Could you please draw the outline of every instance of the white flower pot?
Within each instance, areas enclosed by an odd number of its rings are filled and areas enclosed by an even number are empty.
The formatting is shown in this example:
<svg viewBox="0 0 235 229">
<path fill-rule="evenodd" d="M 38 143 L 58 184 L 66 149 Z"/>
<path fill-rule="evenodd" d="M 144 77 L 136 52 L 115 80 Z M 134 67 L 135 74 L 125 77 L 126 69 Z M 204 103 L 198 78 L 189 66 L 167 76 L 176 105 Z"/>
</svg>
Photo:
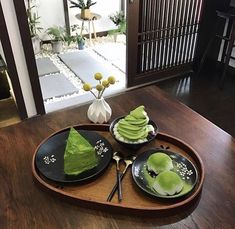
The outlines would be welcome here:
<svg viewBox="0 0 235 229">
<path fill-rule="evenodd" d="M 88 110 L 87 115 L 90 121 L 101 124 L 107 122 L 111 117 L 112 111 L 108 103 L 102 98 L 100 99 L 95 99 L 91 105 L 90 105 Z"/>
</svg>

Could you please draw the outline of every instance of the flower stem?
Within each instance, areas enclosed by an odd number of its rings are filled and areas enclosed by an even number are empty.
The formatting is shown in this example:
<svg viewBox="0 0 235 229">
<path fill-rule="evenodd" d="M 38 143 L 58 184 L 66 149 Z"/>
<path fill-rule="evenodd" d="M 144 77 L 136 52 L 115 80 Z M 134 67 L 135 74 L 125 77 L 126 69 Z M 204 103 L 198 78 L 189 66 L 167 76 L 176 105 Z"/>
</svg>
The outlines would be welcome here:
<svg viewBox="0 0 235 229">
<path fill-rule="evenodd" d="M 90 91 L 93 95 L 96 99 L 97 97 L 94 92 L 93 93 L 90 89 Z"/>
<path fill-rule="evenodd" d="M 100 99 L 101 98 L 105 90 L 105 88 L 101 91 L 100 95 Z"/>
</svg>

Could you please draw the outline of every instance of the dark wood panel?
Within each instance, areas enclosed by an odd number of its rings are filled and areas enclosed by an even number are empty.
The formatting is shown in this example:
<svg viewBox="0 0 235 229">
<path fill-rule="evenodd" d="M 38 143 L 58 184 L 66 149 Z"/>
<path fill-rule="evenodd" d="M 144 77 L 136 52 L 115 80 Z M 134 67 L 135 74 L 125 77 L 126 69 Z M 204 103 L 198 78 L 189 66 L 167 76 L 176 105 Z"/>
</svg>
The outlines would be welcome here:
<svg viewBox="0 0 235 229">
<path fill-rule="evenodd" d="M 155 77 L 157 72 L 164 70 L 169 70 L 169 74 L 171 72 L 170 68 L 185 64 L 194 63 L 195 43 L 197 39 L 198 30 L 198 26 L 200 22 L 199 17 L 203 0 L 147 0 L 145 1 L 138 1 L 139 5 L 139 23 L 132 23 L 128 22 L 131 27 L 134 27 L 138 25 L 138 34 L 133 34 L 131 37 L 138 36 L 138 43 L 136 47 L 132 46 L 137 50 L 137 65 L 132 61 L 133 69 L 133 74 L 127 75 L 133 79 L 127 81 L 131 84 L 138 85 L 137 80 L 139 76 L 145 74 L 149 76 L 151 72 Z M 147 76 L 144 82 L 149 82 L 151 79 Z M 135 3 L 129 5 L 131 10 Z M 133 77 L 134 71 L 135 69 L 135 74 Z M 131 19 L 132 15 L 129 16 Z"/>
<path fill-rule="evenodd" d="M 18 23 L 22 42 L 23 47 L 25 55 L 26 62 L 33 94 L 34 99 L 37 113 L 38 114 L 40 115 L 45 114 L 45 110 L 42 95 L 39 79 L 37 69 L 35 58 L 33 50 L 32 41 L 30 35 L 30 31 L 29 29 L 24 0 L 13 0 L 16 13 Z"/>
<path fill-rule="evenodd" d="M 12 50 L 10 41 L 4 16 L 1 4 L 0 2 L 0 40 L 2 44 L 3 49 L 7 64 L 9 76 L 11 80 L 12 85 L 14 92 L 19 113 L 21 119 L 25 119 L 28 117 L 26 109 L 22 92 L 16 67 L 14 57 Z"/>
</svg>

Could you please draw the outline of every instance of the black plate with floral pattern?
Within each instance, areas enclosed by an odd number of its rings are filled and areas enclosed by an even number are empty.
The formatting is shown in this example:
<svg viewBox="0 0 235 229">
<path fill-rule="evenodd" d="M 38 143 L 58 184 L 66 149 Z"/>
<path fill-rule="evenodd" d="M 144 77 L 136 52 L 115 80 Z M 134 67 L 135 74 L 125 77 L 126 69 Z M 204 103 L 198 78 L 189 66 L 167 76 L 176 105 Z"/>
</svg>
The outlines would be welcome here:
<svg viewBox="0 0 235 229">
<path fill-rule="evenodd" d="M 163 198 L 174 198 L 181 197 L 191 192 L 195 186 L 198 180 L 198 173 L 196 168 L 192 162 L 185 157 L 175 152 L 171 152 L 171 151 L 159 148 L 155 148 L 147 151 L 139 155 L 134 162 L 132 166 L 132 175 L 135 182 L 139 188 L 150 195 L 154 197 Z M 155 179 L 153 175 L 147 170 L 147 166 L 146 164 L 148 159 L 150 155 L 157 152 L 161 152 L 166 154 L 171 157 L 173 163 L 173 167 L 174 167 L 172 171 L 177 173 L 181 178 L 184 184 L 183 189 L 178 193 L 174 195 L 162 195 L 155 191 L 152 187 Z"/>
<path fill-rule="evenodd" d="M 89 141 L 91 145 L 95 147 L 97 154 L 99 162 L 97 166 L 89 170 L 85 171 L 78 175 L 66 175 L 64 172 L 64 153 L 67 139 L 69 134 L 70 128 L 69 128 L 55 134 L 40 145 L 36 153 L 35 160 L 35 166 L 41 175 L 52 181 L 60 183 L 65 184 L 77 183 L 89 180 L 94 178 L 103 172 L 108 166 L 112 158 L 113 150 L 111 144 L 103 137 L 97 133 L 93 131 L 81 130 L 77 130 L 81 135 Z"/>
</svg>

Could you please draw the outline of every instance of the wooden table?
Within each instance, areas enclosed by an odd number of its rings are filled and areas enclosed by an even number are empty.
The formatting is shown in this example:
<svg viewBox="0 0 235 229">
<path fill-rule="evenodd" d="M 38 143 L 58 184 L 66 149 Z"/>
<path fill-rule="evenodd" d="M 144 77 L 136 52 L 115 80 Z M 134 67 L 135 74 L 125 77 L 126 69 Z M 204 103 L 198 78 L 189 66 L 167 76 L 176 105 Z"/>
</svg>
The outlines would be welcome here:
<svg viewBox="0 0 235 229">
<path fill-rule="evenodd" d="M 42 117 L 37 117 L 12 126 L 0 129 L 0 212 L 0 228 L 97 228 L 154 228 L 161 226 L 168 228 L 235 228 L 235 219 L 234 215 L 235 205 L 235 194 L 234 190 L 235 182 L 235 141 L 231 136 L 198 114 L 169 96 L 155 86 L 150 86 L 125 93 L 107 100 L 113 111 L 112 119 L 118 116 L 126 114 L 133 108 L 143 103 L 149 115 L 158 125 L 161 131 L 177 137 L 191 145 L 200 155 L 204 163 L 206 175 L 200 202 L 192 214 L 185 218 L 184 212 L 180 212 L 175 215 L 164 217 L 142 217 L 120 213 L 111 213 L 108 209 L 104 210 L 85 208 L 58 198 L 40 189 L 33 181 L 31 169 L 32 156 L 38 144 L 49 135 L 58 130 L 67 126 L 88 122 L 86 115 L 88 105 L 58 112 L 49 114 Z"/>
</svg>

